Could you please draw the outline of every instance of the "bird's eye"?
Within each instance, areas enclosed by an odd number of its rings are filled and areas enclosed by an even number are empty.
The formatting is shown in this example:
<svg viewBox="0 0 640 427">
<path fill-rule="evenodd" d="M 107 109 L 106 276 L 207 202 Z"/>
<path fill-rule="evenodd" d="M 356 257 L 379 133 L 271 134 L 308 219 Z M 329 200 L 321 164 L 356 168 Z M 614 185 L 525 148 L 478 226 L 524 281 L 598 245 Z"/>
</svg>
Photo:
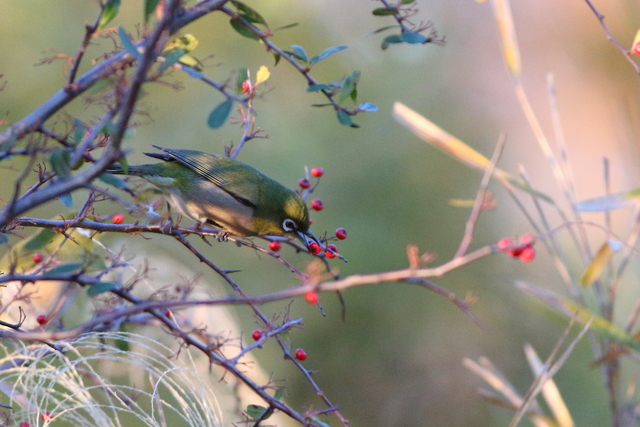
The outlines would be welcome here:
<svg viewBox="0 0 640 427">
<path fill-rule="evenodd" d="M 285 219 L 283 222 L 282 226 L 284 231 L 289 232 L 294 231 L 297 227 L 295 222 L 291 219 Z"/>
</svg>

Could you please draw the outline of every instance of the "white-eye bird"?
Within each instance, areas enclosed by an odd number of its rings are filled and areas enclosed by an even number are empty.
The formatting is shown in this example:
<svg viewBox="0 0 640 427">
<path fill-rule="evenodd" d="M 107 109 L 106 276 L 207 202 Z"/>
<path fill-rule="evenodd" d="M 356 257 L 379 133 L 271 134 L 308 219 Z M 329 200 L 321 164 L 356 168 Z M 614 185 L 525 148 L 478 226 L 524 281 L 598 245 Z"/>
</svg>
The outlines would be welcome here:
<svg viewBox="0 0 640 427">
<path fill-rule="evenodd" d="M 143 153 L 164 162 L 128 167 L 128 174 L 141 177 L 162 190 L 166 194 L 171 205 L 184 215 L 198 222 L 211 224 L 226 233 L 242 237 L 276 235 L 300 239 L 307 247 L 312 241 L 325 248 L 309 229 L 309 214 L 306 204 L 298 194 L 249 165 L 225 156 L 210 154 L 192 150 L 170 149 L 152 145 L 164 153 Z M 108 171 L 115 174 L 124 174 L 122 167 L 114 164 Z"/>
</svg>

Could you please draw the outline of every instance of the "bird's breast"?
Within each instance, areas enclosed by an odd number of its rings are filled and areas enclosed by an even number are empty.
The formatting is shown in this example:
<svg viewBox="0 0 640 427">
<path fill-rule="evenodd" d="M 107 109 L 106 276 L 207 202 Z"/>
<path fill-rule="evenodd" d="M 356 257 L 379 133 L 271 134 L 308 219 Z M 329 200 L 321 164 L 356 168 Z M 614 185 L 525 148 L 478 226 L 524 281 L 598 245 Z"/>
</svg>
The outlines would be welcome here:
<svg viewBox="0 0 640 427">
<path fill-rule="evenodd" d="M 202 223 L 209 221 L 215 223 L 229 233 L 240 236 L 252 236 L 257 234 L 254 225 L 253 217 L 254 211 L 253 207 L 244 204 L 216 185 L 207 180 L 197 180 L 183 189 L 173 188 L 169 190 L 169 202 L 184 215 Z"/>
</svg>

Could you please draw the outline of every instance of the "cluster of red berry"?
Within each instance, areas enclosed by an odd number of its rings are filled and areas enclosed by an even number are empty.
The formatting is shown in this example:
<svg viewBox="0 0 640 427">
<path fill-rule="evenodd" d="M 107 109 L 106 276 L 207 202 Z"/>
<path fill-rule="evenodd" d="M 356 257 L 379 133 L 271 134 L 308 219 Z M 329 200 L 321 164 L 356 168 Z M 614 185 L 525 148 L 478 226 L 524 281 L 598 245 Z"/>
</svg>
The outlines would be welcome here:
<svg viewBox="0 0 640 427">
<path fill-rule="evenodd" d="M 497 246 L 500 251 L 514 258 L 517 258 L 526 263 L 533 261 L 535 259 L 536 253 L 534 247 L 535 240 L 531 234 L 524 234 L 518 241 L 514 242 L 508 238 L 503 238 L 498 241 Z"/>
<path fill-rule="evenodd" d="M 307 357 L 307 353 L 302 349 L 297 349 L 294 354 L 295 358 L 301 361 L 304 361 Z M 255 329 L 252 333 L 252 338 L 256 341 L 257 341 L 262 338 L 262 331 Z"/>
</svg>

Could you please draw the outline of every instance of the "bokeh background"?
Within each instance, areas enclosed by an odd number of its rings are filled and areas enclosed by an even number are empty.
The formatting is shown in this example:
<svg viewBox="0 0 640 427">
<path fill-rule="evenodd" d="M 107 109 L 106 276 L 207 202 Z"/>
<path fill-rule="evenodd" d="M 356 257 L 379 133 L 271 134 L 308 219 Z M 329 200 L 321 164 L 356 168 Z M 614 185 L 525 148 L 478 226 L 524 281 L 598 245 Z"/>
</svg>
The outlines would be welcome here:
<svg viewBox="0 0 640 427">
<path fill-rule="evenodd" d="M 301 44 L 311 56 L 337 44 L 350 47 L 315 66 L 312 74 L 320 81 L 335 80 L 360 69 L 359 100 L 375 102 L 381 110 L 355 117 L 360 129 L 342 127 L 330 109 L 314 108 L 309 104 L 325 102 L 321 95 L 306 93 L 304 79 L 284 61 L 276 67 L 262 46 L 233 32 L 222 14 L 211 15 L 185 28 L 201 42 L 194 55 L 205 60 L 207 77 L 223 82 L 242 66 L 254 71 L 266 64 L 272 72 L 262 99 L 256 102 L 257 123 L 270 137 L 248 143 L 239 158 L 293 188 L 306 167 L 323 167 L 326 171 L 316 195 L 325 201 L 325 211 L 313 214 L 315 234 L 345 226 L 350 237 L 339 245 L 349 263 L 334 262 L 342 276 L 406 268 L 406 245 L 413 244 L 438 256 L 436 263 L 447 261 L 457 248 L 470 210 L 448 205 L 449 198 L 473 199 L 481 176 L 414 137 L 391 118 L 393 102 L 403 102 L 489 157 L 501 132 L 509 137 L 500 167 L 514 173 L 523 165 L 535 186 L 566 205 L 520 108 L 502 58 L 492 5 L 468 0 L 419 1 L 415 21 L 433 21 L 446 45 L 392 45 L 386 52 L 379 49 L 383 35 L 369 33 L 394 21 L 371 15 L 378 2 L 333 0 L 306 2 L 286 1 L 250 2 L 274 28 L 297 22 L 297 27 L 277 32 L 272 41 L 282 47 Z M 326 394 L 356 426 L 469 426 L 506 425 L 511 413 L 480 400 L 474 390 L 483 383 L 462 366 L 462 359 L 486 356 L 524 393 L 533 379 L 521 349 L 529 342 L 546 358 L 567 322 L 549 314 L 513 286 L 514 280 L 523 280 L 564 293 L 559 276 L 541 245 L 535 262 L 527 265 L 496 254 L 435 281 L 463 298 L 468 291 L 479 299 L 472 309 L 491 329 L 480 329 L 446 299 L 417 287 L 403 284 L 386 284 L 346 290 L 347 319 L 342 322 L 337 298 L 329 293 L 321 297 L 327 316 L 300 300 L 291 305 L 291 317 L 304 317 L 305 330 L 290 333 L 292 345 L 308 351 L 307 365 Z M 608 40 L 586 2 L 512 1 L 523 66 L 523 82 L 545 131 L 553 141 L 546 74 L 553 74 L 579 200 L 603 194 L 602 158 L 611 160 L 611 189 L 618 191 L 637 187 L 638 137 L 640 133 L 639 76 Z M 74 55 L 84 34 L 83 22 L 93 22 L 98 5 L 86 0 L 57 2 L 3 1 L 0 16 L 0 73 L 6 85 L 0 95 L 0 112 L 13 122 L 31 111 L 64 84 L 62 61 L 36 65 L 56 51 Z M 215 132 L 206 126 L 207 115 L 223 98 L 211 88 L 175 72 L 165 80 L 180 83 L 181 91 L 158 84 L 146 84 L 134 134 L 127 141 L 130 163 L 143 162 L 151 144 L 221 153 L 225 144 L 238 141 L 242 129 L 229 123 Z M 608 426 L 607 400 L 599 370 L 588 367 L 593 357 L 585 340 L 555 378 L 579 426 Z M 215 243 L 212 248 L 201 246 L 221 268 L 243 270 L 234 277 L 248 293 L 275 291 L 296 283 L 286 269 L 272 259 L 232 245 Z M 499 207 L 481 215 L 472 248 L 533 231 L 500 187 L 492 184 Z M 266 370 L 290 387 L 289 401 L 298 406 L 321 406 L 300 374 L 283 361 L 278 348 L 268 346 L 254 355 Z M 611 0 L 597 4 L 613 33 L 625 46 L 630 46 L 640 21 L 640 7 L 636 1 Z M 149 242 L 131 237 L 149 259 L 166 255 L 213 283 L 218 279 L 173 240 L 155 237 Z M 125 1 L 114 24 L 133 32 L 141 19 L 142 1 Z M 91 122 L 102 110 L 78 100 L 64 111 Z M 622 288 L 629 300 L 619 311 L 626 314 L 635 297 L 634 266 Z M 628 211 L 614 214 L 614 230 L 624 236 L 631 219 Z M 238 308 L 236 314 L 246 332 L 257 323 L 249 310 Z M 302 269 L 310 259 L 284 248 L 283 255 Z M 111 41 L 103 39 L 89 49 L 88 59 L 111 47 Z M 61 210 L 57 201 L 32 214 L 48 217 Z M 267 313 L 284 312 L 287 301 L 264 307 Z M 0 170 L 0 177 L 6 182 L 16 175 L 12 170 Z M 119 207 L 102 205 L 101 214 L 115 213 Z"/>
</svg>

